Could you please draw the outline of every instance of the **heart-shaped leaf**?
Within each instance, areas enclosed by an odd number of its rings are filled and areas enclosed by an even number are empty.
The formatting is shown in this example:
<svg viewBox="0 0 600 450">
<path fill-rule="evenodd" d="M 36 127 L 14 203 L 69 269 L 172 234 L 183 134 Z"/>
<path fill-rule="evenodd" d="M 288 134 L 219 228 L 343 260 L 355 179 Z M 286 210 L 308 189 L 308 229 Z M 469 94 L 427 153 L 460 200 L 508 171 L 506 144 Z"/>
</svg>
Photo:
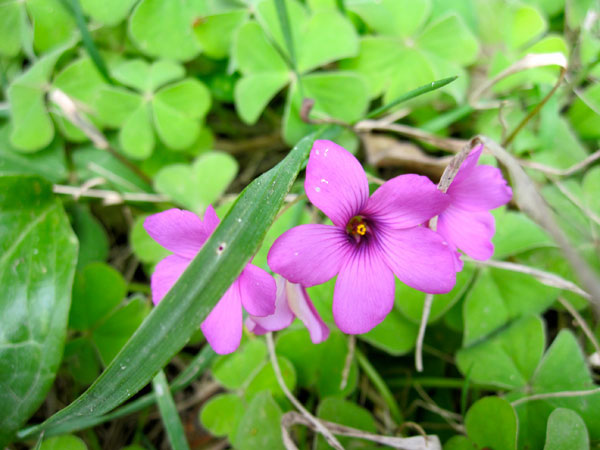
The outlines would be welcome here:
<svg viewBox="0 0 600 450">
<path fill-rule="evenodd" d="M 590 448 L 588 433 L 585 423 L 578 414 L 571 410 L 564 408 L 557 408 L 552 413 L 548 419 L 546 438 L 544 450 L 586 450 Z"/>
<path fill-rule="evenodd" d="M 321 401 L 317 409 L 317 418 L 343 425 L 371 433 L 376 433 L 377 431 L 375 420 L 368 410 L 350 401 L 334 397 L 328 397 Z M 319 450 L 326 450 L 331 448 L 326 442 L 322 436 L 319 436 L 316 447 Z M 340 438 L 340 443 L 346 448 L 354 448 L 352 438 Z"/>
<path fill-rule="evenodd" d="M 38 175 L 52 182 L 57 183 L 65 180 L 67 176 L 67 171 L 64 151 L 62 142 L 57 138 L 47 147 L 34 153 L 24 153 L 16 149 L 11 145 L 9 140 L 10 128 L 8 124 L 0 127 L 0 174 L 4 175 L 15 174 L 29 174 Z"/>
<path fill-rule="evenodd" d="M 369 97 L 373 98 L 378 96 L 388 87 L 391 77 L 396 74 L 396 68 L 397 62 L 401 56 L 403 48 L 395 38 L 379 36 L 366 36 L 361 39 L 358 56 L 357 57 L 341 61 L 340 66 L 346 70 L 351 70 L 363 75 L 369 90 Z"/>
<path fill-rule="evenodd" d="M 212 369 L 213 375 L 217 381 L 227 389 L 240 389 L 247 385 L 251 378 L 252 374 L 256 372 L 265 362 L 267 354 L 267 349 L 263 339 L 253 339 L 241 345 L 240 349 L 232 354 L 219 357 L 215 362 Z"/>
<path fill-rule="evenodd" d="M 477 383 L 486 383 L 508 388 L 520 388 L 526 386 L 542 357 L 545 346 L 544 324 L 538 317 L 532 316 L 517 321 L 504 330 L 490 338 L 471 347 L 460 349 L 456 356 L 458 366 L 462 373 L 468 374 L 471 380 Z M 526 341 L 527 345 L 523 345 Z"/>
<path fill-rule="evenodd" d="M 280 424 L 282 415 L 281 409 L 267 390 L 256 395 L 247 407 L 243 416 L 240 420 L 235 435 L 235 443 L 233 441 L 234 447 L 249 450 L 262 450 L 266 449 L 275 450 L 286 450 L 282 441 Z"/>
<path fill-rule="evenodd" d="M 235 90 L 235 100 L 236 110 L 240 117 L 246 124 L 254 124 L 266 106 L 270 101 L 289 81 L 290 77 L 288 72 L 269 72 L 267 73 L 258 73 L 245 76 L 236 83 Z"/>
<path fill-rule="evenodd" d="M 96 21 L 104 25 L 111 26 L 118 24 L 127 17 L 131 9 L 138 0 L 81 0 L 81 5 L 84 11 Z"/>
<path fill-rule="evenodd" d="M 541 284 L 529 275 L 521 273 L 497 269 L 483 269 L 479 275 L 465 299 L 463 313 L 465 330 L 464 335 L 464 345 L 468 346 L 483 338 L 499 328 L 512 319 L 531 314 L 539 314 L 546 310 L 555 300 L 558 294 L 558 290 Z M 523 299 L 527 297 L 528 301 L 524 303 Z"/>
<path fill-rule="evenodd" d="M 212 58 L 219 59 L 226 58 L 230 52 L 234 33 L 247 16 L 248 12 L 244 9 L 227 11 L 202 17 L 194 27 L 194 33 L 203 51 L 203 53 Z"/>
<path fill-rule="evenodd" d="M 167 0 L 142 0 L 135 8 L 129 20 L 129 30 L 132 40 L 136 46 L 145 53 L 151 56 L 182 61 L 188 61 L 197 55 L 200 50 L 192 30 L 193 17 L 186 2 Z"/>
<path fill-rule="evenodd" d="M 27 10 L 31 18 L 31 23 L 35 25 L 33 26 L 34 36 L 33 41 L 35 52 L 44 53 L 60 45 L 66 44 L 70 39 L 74 37 L 76 28 L 73 17 L 60 0 L 28 0 L 26 3 Z"/>
<path fill-rule="evenodd" d="M 209 110 L 211 102 L 209 90 L 198 80 L 190 78 L 168 86 L 160 90 L 154 97 L 152 104 L 153 116 L 157 132 L 163 142 L 172 149 L 183 149 L 192 145 L 197 138 L 200 131 L 200 122 Z"/>
<path fill-rule="evenodd" d="M 0 55 L 8 57 L 14 57 L 21 51 L 21 38 L 23 18 L 26 13 L 24 9 L 24 5 L 18 2 L 9 1 L 0 3 L 0 36 L 3 36 L 0 40 Z"/>
<path fill-rule="evenodd" d="M 476 38 L 463 21 L 457 14 L 451 14 L 429 25 L 417 39 L 416 43 L 418 47 L 434 54 L 442 58 L 456 62 L 463 65 L 468 65 L 474 62 L 477 57 L 479 50 L 478 42 Z"/>
<path fill-rule="evenodd" d="M 429 83 L 439 78 L 431 61 L 425 53 L 415 48 L 404 48 L 398 54 L 394 66 L 394 73 L 391 78 L 389 86 L 384 95 L 383 103 L 389 103 L 407 92 Z M 424 95 L 413 101 L 421 102 L 435 94 Z M 406 70 L 409 66 L 411 70 Z"/>
<path fill-rule="evenodd" d="M 358 51 L 358 36 L 351 22 L 335 10 L 326 10 L 314 13 L 310 18 L 302 31 L 299 44 L 298 67 L 299 72 L 304 73 L 334 61 L 356 55 Z"/>
<path fill-rule="evenodd" d="M 465 418 L 465 425 L 468 437 L 479 449 L 492 448 L 495 450 L 516 450 L 517 436 L 517 418 L 514 409 L 507 400 L 497 397 L 486 397 L 474 403 L 468 411 Z"/>
<path fill-rule="evenodd" d="M 97 348 L 104 365 L 107 366 L 113 359 L 129 339 L 143 321 L 150 311 L 149 303 L 143 298 L 138 297 L 132 299 L 123 307 L 109 315 L 93 332 L 92 339 Z"/>
<path fill-rule="evenodd" d="M 62 435 L 49 438 L 43 441 L 39 449 L 40 450 L 88 450 L 88 448 L 84 441 L 78 437 L 74 435 Z"/>
<path fill-rule="evenodd" d="M 131 115 L 141 107 L 143 100 L 138 94 L 125 89 L 109 86 L 105 86 L 99 90 L 96 108 L 100 120 L 107 126 L 113 128 L 119 128 L 126 122 Z"/>
<path fill-rule="evenodd" d="M 230 441 L 234 441 L 231 437 L 236 430 L 239 423 L 245 411 L 245 401 L 237 394 L 231 393 L 217 395 L 208 400 L 204 405 L 200 414 L 200 420 L 203 426 L 207 429 L 215 436 L 230 436 Z"/>
<path fill-rule="evenodd" d="M 382 350 L 392 355 L 397 356 L 405 354 L 415 347 L 418 331 L 418 326 L 405 318 L 400 312 L 394 308 L 382 322 L 370 331 L 360 336 L 361 339 Z"/>
<path fill-rule="evenodd" d="M 350 0 L 346 2 L 348 8 L 357 14 L 374 30 L 383 35 L 406 37 L 413 35 L 421 26 L 430 14 L 431 4 L 430 0 L 372 0 L 368 1 L 360 0 Z"/>
<path fill-rule="evenodd" d="M 289 70 L 285 61 L 269 41 L 265 33 L 259 24 L 253 21 L 249 21 L 240 27 L 234 42 L 233 54 L 240 70 L 243 74 L 266 73 L 276 72 L 277 73 L 286 72 Z"/>
<path fill-rule="evenodd" d="M 167 60 L 159 60 L 150 65 L 146 61 L 139 59 L 127 60 L 115 66 L 112 72 L 114 78 L 123 84 L 145 93 L 152 93 L 160 87 L 170 82 L 183 78 L 185 74 L 185 70 L 180 64 Z"/>
<path fill-rule="evenodd" d="M 40 150 L 48 145 L 54 137 L 54 128 L 51 118 L 46 110 L 45 101 L 46 87 L 55 64 L 66 48 L 62 47 L 47 54 L 41 58 L 25 72 L 13 81 L 8 90 L 7 94 L 11 109 L 11 134 L 10 139 L 15 148 L 28 152 Z"/>
<path fill-rule="evenodd" d="M 567 391 L 579 391 L 590 390 L 598 387 L 593 381 L 583 353 L 575 337 L 569 330 L 562 329 L 544 356 L 529 383 L 532 389 L 526 394 L 518 393 L 518 397 L 537 394 Z M 519 431 L 519 442 L 520 448 L 528 448 L 541 447 L 544 441 L 546 433 L 546 424 L 550 415 L 555 408 L 567 408 L 576 412 L 584 421 L 589 431 L 591 440 L 600 440 L 600 418 L 597 413 L 600 408 L 600 392 L 591 395 L 549 398 L 521 403 L 516 406 L 520 424 Z"/>
<path fill-rule="evenodd" d="M 150 109 L 147 103 L 143 102 L 124 122 L 119 134 L 119 143 L 124 153 L 133 158 L 140 159 L 145 159 L 152 153 L 155 144 L 154 133 L 152 126 L 150 114 Z"/>
<path fill-rule="evenodd" d="M 202 215 L 207 206 L 217 201 L 234 178 L 238 169 L 237 161 L 227 154 L 218 152 L 210 152 L 199 156 L 191 166 L 180 164 L 165 167 L 155 176 L 155 186 L 157 191 L 169 196 L 180 205 Z"/>
<path fill-rule="evenodd" d="M 105 317 L 122 302 L 126 293 L 126 284 L 121 274 L 109 265 L 102 263 L 91 263 L 78 273 L 74 282 L 72 303 L 69 315 L 69 327 L 76 330 L 83 331 L 91 328 Z"/>
<path fill-rule="evenodd" d="M 548 25 L 543 15 L 535 7 L 527 5 L 519 5 L 513 10 L 511 20 L 505 31 L 505 37 L 509 46 L 515 49 L 521 47 L 530 42 L 535 38 L 546 31 Z"/>
<path fill-rule="evenodd" d="M 347 72 L 321 72 L 303 76 L 300 81 L 303 88 L 304 98 L 314 99 L 314 105 L 311 111 L 310 117 L 316 119 L 335 118 L 350 123 L 360 119 L 365 114 L 368 104 L 368 94 L 365 82 L 359 75 Z M 292 86 L 289 92 L 284 115 L 284 137 L 287 142 L 294 142 L 314 130 L 314 126 L 306 123 L 300 118 L 300 112 L 302 105 L 302 97 L 297 83 Z"/>
</svg>

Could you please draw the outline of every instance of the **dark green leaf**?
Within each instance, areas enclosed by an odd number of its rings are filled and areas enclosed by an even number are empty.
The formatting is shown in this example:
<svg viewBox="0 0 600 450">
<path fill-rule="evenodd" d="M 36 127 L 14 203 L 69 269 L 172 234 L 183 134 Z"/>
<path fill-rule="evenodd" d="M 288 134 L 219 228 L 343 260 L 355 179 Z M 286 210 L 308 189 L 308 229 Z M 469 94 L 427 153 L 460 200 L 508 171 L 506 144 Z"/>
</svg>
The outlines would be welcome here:
<svg viewBox="0 0 600 450">
<path fill-rule="evenodd" d="M 50 185 L 36 177 L 0 176 L 0 282 L 3 288 L 0 298 L 0 315 L 3 321 L 0 338 L 0 448 L 4 445 L 14 431 L 26 421 L 42 402 L 53 381 L 62 355 L 71 296 L 71 290 L 77 255 L 77 241 L 59 201 L 54 199 Z"/>
<path fill-rule="evenodd" d="M 235 434 L 236 438 L 234 443 L 234 447 L 246 450 L 284 450 L 285 448 L 282 441 L 280 425 L 282 412 L 279 406 L 273 399 L 269 391 L 265 391 L 257 394 L 247 407 L 244 415 L 241 419 Z"/>
</svg>

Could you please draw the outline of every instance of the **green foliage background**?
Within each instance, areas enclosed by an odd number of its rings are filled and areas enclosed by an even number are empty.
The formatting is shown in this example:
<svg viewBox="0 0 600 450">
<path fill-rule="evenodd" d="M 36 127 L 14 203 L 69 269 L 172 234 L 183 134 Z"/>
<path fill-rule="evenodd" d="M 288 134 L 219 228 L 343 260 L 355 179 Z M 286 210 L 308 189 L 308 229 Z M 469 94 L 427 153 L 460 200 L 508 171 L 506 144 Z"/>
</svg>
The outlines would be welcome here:
<svg viewBox="0 0 600 450">
<path fill-rule="evenodd" d="M 263 338 L 246 333 L 238 352 L 218 358 L 205 345 L 197 326 L 250 258 L 267 270 L 266 253 L 276 237 L 294 225 L 323 220 L 302 196 L 302 178 L 295 180 L 316 135 L 334 139 L 359 157 L 374 180 L 414 170 L 438 178 L 455 143 L 482 134 L 502 143 L 528 172 L 575 250 L 600 278 L 600 168 L 594 162 L 600 136 L 600 7 L 593 0 L 0 0 L 0 385 L 0 446 L 16 449 L 179 448 L 203 448 L 225 440 L 238 449 L 282 449 L 281 416 L 294 409 L 277 382 Z M 424 372 L 414 370 L 414 351 L 426 295 L 397 282 L 395 309 L 373 331 L 357 337 L 356 350 L 332 322 L 331 305 L 334 281 L 308 290 L 332 333 L 327 342 L 314 346 L 299 322 L 276 334 L 276 352 L 286 385 L 316 417 L 378 434 L 407 436 L 424 432 L 437 435 L 447 449 L 586 449 L 600 446 L 599 323 L 590 302 L 578 293 L 540 282 L 539 276 L 467 261 L 452 293 L 435 296 L 425 339 Z M 158 309 L 151 307 L 149 281 L 154 265 L 168 254 L 142 229 L 145 216 L 174 206 L 201 213 L 213 203 L 224 222 Z M 550 273 L 579 285 L 577 275 L 546 231 L 513 204 L 496 211 L 495 260 Z M 455 81 L 387 109 L 376 125 L 365 120 L 370 113 L 421 86 L 458 75 Z M 300 448 L 329 448 L 324 438 L 297 426 L 292 434 Z M 543 63 L 496 80 L 497 76 L 534 53 Z M 345 448 L 376 448 L 368 441 L 341 437 Z M 229 254 L 215 262 L 211 250 L 226 241 Z M 555 64 L 558 52 L 569 62 L 563 77 Z M 299 201 L 278 212 L 296 194 Z M 489 154 L 484 162 L 498 164 Z"/>
</svg>

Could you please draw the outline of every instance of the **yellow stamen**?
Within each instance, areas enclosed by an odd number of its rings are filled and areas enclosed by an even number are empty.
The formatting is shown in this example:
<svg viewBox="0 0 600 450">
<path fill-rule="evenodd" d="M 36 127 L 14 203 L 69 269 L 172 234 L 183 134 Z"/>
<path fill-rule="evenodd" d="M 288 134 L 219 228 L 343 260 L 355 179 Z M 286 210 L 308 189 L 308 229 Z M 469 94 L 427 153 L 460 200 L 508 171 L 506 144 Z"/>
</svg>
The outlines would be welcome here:
<svg viewBox="0 0 600 450">
<path fill-rule="evenodd" d="M 362 223 L 361 223 L 356 226 L 356 231 L 359 235 L 363 236 L 366 234 L 367 228 L 366 230 L 366 225 Z"/>
</svg>

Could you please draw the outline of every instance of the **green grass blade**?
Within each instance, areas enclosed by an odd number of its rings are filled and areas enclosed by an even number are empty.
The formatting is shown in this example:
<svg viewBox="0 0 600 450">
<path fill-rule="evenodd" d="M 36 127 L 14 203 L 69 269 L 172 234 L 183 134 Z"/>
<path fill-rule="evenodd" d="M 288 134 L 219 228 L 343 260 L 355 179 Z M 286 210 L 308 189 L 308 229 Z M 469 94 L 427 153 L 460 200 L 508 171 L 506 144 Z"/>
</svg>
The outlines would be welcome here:
<svg viewBox="0 0 600 450">
<path fill-rule="evenodd" d="M 227 215 L 173 287 L 159 304 L 149 315 L 111 363 L 91 387 L 72 403 L 52 416 L 32 431 L 39 432 L 53 425 L 63 424 L 81 417 L 102 415 L 119 405 L 146 385 L 152 378 L 186 343 L 257 250 L 269 227 L 273 221 L 304 162 L 316 137 L 324 137 L 327 129 L 323 128 L 317 132 L 302 139 L 281 163 L 253 181 L 241 194 Z"/>
<path fill-rule="evenodd" d="M 35 446 L 34 446 L 32 450 L 40 450 L 42 443 L 44 439 L 44 433 L 41 433 L 37 441 Z"/>
<path fill-rule="evenodd" d="M 406 93 L 389 103 L 377 108 L 366 115 L 366 118 L 371 119 L 376 117 L 396 106 L 401 103 L 445 86 L 457 79 L 459 77 L 455 76 L 453 77 L 447 78 L 431 82 Z"/>
<path fill-rule="evenodd" d="M 278 18 L 286 44 L 290 60 L 294 70 L 296 70 L 297 65 L 294 45 L 293 38 L 286 5 L 284 0 L 275 0 L 275 4 Z"/>
<path fill-rule="evenodd" d="M 389 408 L 393 420 L 398 424 L 403 422 L 402 414 L 393 394 L 381 376 L 371 364 L 363 353 L 357 349 L 356 352 L 356 357 L 359 365 L 380 394 Z"/>
<path fill-rule="evenodd" d="M 92 61 L 102 76 L 109 84 L 113 84 L 113 83 L 104 60 L 99 52 L 89 31 L 87 25 L 79 0 L 61 0 L 61 2 L 73 17 L 77 27 L 81 35 L 83 44 Z"/>
<path fill-rule="evenodd" d="M 121 407 L 110 413 L 100 416 L 91 416 L 75 419 L 62 424 L 48 426 L 44 432 L 47 437 L 63 434 L 71 433 L 96 426 L 106 422 L 132 414 L 152 405 L 157 400 L 153 391 Z M 217 355 L 208 344 L 195 357 L 190 364 L 175 378 L 170 386 L 170 391 L 173 393 L 185 388 L 199 376 L 203 373 L 206 368 L 211 365 Z M 21 440 L 27 439 L 35 435 L 37 431 L 37 427 L 28 427 L 17 432 L 17 438 Z"/>
<path fill-rule="evenodd" d="M 473 112 L 474 108 L 467 104 L 466 104 L 441 114 L 429 121 L 419 127 L 422 131 L 427 131 L 431 133 L 435 133 L 444 129 L 467 116 Z"/>
<path fill-rule="evenodd" d="M 186 440 L 185 433 L 174 401 L 170 391 L 167 379 L 162 369 L 154 378 L 152 382 L 154 392 L 156 396 L 160 414 L 170 443 L 173 450 L 190 450 Z"/>
</svg>

